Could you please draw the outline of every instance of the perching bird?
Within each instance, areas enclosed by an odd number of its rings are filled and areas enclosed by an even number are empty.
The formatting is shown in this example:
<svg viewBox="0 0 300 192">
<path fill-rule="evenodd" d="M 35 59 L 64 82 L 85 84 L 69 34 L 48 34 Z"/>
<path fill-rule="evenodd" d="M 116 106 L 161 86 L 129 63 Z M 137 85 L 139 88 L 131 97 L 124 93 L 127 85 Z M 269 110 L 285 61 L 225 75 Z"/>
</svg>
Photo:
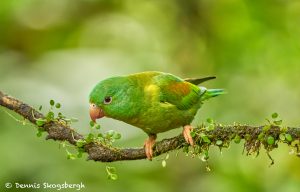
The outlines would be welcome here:
<svg viewBox="0 0 300 192">
<path fill-rule="evenodd" d="M 193 140 L 190 134 L 192 128 L 190 124 L 204 100 L 220 95 L 225 93 L 222 89 L 207 89 L 204 87 L 198 87 L 197 85 L 205 81 L 216 78 L 214 77 L 182 79 L 171 74 L 160 72 L 143 72 L 124 76 L 119 76 L 106 79 L 98 83 L 91 92 L 89 100 L 90 104 L 90 118 L 94 121 L 99 118 L 107 117 L 122 121 L 142 129 L 149 137 L 144 144 L 145 152 L 148 159 L 151 160 L 153 155 L 153 147 L 157 134 L 163 132 L 183 126 L 183 135 L 186 141 L 193 146 Z"/>
</svg>

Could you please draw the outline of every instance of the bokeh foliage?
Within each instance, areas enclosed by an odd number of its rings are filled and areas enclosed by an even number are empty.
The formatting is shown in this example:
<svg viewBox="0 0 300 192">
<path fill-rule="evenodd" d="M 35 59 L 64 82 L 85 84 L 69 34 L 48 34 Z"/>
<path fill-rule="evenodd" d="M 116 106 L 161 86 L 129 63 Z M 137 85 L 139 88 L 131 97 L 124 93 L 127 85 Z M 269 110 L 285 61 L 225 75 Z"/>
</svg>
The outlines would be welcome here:
<svg viewBox="0 0 300 192">
<path fill-rule="evenodd" d="M 0 89 L 37 107 L 41 104 L 46 105 L 51 98 L 63 104 L 64 114 L 77 117 L 80 121 L 74 125 L 80 133 L 88 133 L 88 94 L 96 82 L 111 76 L 149 70 L 155 70 L 169 72 L 182 77 L 192 77 L 214 75 L 218 77 L 214 82 L 206 83 L 206 87 L 218 87 L 228 89 L 228 95 L 207 102 L 200 111 L 194 122 L 195 126 L 210 117 L 222 123 L 231 123 L 235 121 L 257 125 L 266 123 L 264 118 L 276 110 L 284 120 L 284 124 L 295 126 L 299 125 L 300 88 L 298 82 L 300 71 L 300 2 L 296 0 L 225 0 L 221 1 L 201 0 L 165 0 L 161 1 L 129 0 L 4 0 L 0 2 Z M 183 152 L 177 156 L 172 152 L 165 168 L 162 167 L 160 158 L 151 162 L 141 161 L 113 163 L 119 174 L 119 180 L 112 182 L 106 179 L 105 164 L 75 160 L 67 160 L 65 151 L 58 148 L 58 143 L 35 137 L 36 129 L 30 125 L 23 125 L 10 118 L 1 108 L 0 113 L 0 138 L 1 142 L 0 177 L 1 188 L 7 182 L 40 183 L 44 182 L 59 183 L 66 181 L 70 183 L 84 183 L 88 191 L 181 191 L 298 191 L 300 187 L 299 159 L 288 154 L 289 148 L 283 147 L 271 154 L 275 160 L 275 165 L 270 168 L 268 157 L 263 155 L 256 158 L 241 156 L 242 145 L 233 145 L 221 154 L 217 148 L 212 149 L 210 160 L 211 172 L 205 172 L 205 163 L 198 159 L 186 158 Z M 146 136 L 142 131 L 114 120 L 105 119 L 101 121 L 103 129 L 115 129 L 123 134 L 121 141 L 117 142 L 117 146 L 141 146 Z M 178 134 L 180 129 L 159 135 L 159 139 Z"/>
</svg>

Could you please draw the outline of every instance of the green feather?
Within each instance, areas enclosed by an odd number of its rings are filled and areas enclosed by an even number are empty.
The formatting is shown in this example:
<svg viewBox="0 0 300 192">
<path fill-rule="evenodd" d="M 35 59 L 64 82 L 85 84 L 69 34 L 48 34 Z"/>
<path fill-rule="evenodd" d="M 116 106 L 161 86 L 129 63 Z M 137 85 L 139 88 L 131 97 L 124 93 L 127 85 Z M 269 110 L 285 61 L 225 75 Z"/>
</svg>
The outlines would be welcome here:
<svg viewBox="0 0 300 192">
<path fill-rule="evenodd" d="M 207 89 L 201 97 L 201 101 L 204 101 L 210 99 L 210 98 L 225 94 L 227 93 L 222 89 Z"/>
</svg>

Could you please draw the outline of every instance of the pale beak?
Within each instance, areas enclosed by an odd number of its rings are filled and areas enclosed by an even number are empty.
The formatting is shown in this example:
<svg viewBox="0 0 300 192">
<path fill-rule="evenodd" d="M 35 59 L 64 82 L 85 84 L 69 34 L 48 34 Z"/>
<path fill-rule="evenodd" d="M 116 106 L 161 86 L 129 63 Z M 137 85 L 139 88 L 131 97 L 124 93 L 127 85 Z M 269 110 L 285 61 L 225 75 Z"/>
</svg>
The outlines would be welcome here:
<svg viewBox="0 0 300 192">
<path fill-rule="evenodd" d="M 98 119 L 104 117 L 104 113 L 102 109 L 96 105 L 92 103 L 91 102 L 89 111 L 91 120 L 95 122 L 97 118 Z"/>
</svg>

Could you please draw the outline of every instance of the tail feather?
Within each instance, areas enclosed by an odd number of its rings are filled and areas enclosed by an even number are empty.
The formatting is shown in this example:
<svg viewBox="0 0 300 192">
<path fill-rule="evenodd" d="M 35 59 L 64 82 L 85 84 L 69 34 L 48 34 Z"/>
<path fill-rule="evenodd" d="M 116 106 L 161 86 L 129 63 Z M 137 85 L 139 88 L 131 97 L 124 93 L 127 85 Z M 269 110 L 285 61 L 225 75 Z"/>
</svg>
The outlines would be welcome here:
<svg viewBox="0 0 300 192">
<path fill-rule="evenodd" d="M 197 78 L 191 78 L 183 79 L 186 81 L 191 83 L 195 85 L 198 85 L 206 81 L 211 80 L 217 78 L 214 76 L 209 76 L 211 77 Z"/>
<path fill-rule="evenodd" d="M 214 97 L 225 94 L 227 93 L 222 89 L 207 89 L 204 91 L 203 92 L 201 96 L 201 101 L 207 100 L 213 97 Z"/>
</svg>

